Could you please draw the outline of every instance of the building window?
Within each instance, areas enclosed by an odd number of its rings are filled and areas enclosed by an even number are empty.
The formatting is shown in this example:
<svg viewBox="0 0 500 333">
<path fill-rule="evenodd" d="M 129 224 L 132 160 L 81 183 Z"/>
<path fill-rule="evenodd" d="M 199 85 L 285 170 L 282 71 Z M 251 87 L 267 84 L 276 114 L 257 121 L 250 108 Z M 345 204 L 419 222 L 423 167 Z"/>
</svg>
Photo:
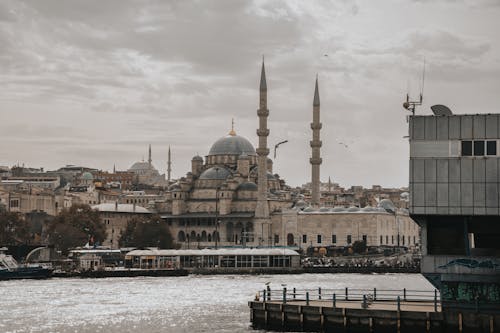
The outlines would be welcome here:
<svg viewBox="0 0 500 333">
<path fill-rule="evenodd" d="M 413 236 L 413 243 L 415 246 L 416 242 L 416 238 L 417 237 Z"/>
<path fill-rule="evenodd" d="M 462 141 L 461 144 L 461 155 L 464 156 L 472 156 L 472 141 Z"/>
<path fill-rule="evenodd" d="M 487 155 L 494 156 L 498 155 L 497 154 L 497 141 L 487 141 L 487 145 L 486 149 L 487 151 Z"/>
<path fill-rule="evenodd" d="M 307 243 L 307 235 L 303 234 L 305 235 L 302 235 L 302 243 Z"/>
<path fill-rule="evenodd" d="M 402 243 L 404 247 L 405 244 L 405 237 L 403 234 L 402 239 Z"/>
<path fill-rule="evenodd" d="M 366 245 L 367 241 L 367 235 L 363 235 L 362 237 L 363 243 L 365 243 Z"/>
<path fill-rule="evenodd" d="M 484 150 L 485 142 L 482 140 L 477 140 L 479 141 L 474 141 L 474 156 L 484 156 Z"/>
<path fill-rule="evenodd" d="M 320 244 L 321 244 L 322 240 L 322 236 L 321 235 L 317 235 L 317 243 Z"/>
<path fill-rule="evenodd" d="M 389 238 L 387 234 L 386 237 L 386 244 L 389 244 Z"/>
<path fill-rule="evenodd" d="M 351 244 L 352 240 L 352 239 L 351 235 L 347 235 L 347 244 Z"/>
<path fill-rule="evenodd" d="M 279 243 L 279 235 L 275 234 L 274 237 L 274 243 L 277 244 Z"/>
<path fill-rule="evenodd" d="M 383 237 L 381 234 L 380 239 L 380 243 L 382 246 L 383 242 Z"/>
<path fill-rule="evenodd" d="M 335 233 L 333 236 L 332 234 L 332 244 L 336 244 L 337 241 Z"/>
<path fill-rule="evenodd" d="M 391 244 L 394 245 L 394 235 L 392 235 L 391 238 Z"/>
</svg>

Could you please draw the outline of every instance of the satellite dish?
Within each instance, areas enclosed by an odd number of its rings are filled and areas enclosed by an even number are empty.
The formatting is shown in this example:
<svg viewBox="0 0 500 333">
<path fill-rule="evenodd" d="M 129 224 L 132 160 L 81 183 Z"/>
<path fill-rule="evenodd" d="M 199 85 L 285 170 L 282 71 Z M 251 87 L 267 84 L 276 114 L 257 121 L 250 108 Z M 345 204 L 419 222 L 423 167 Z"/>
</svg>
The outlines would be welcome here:
<svg viewBox="0 0 500 333">
<path fill-rule="evenodd" d="M 448 116 L 452 115 L 452 112 L 447 106 L 443 105 L 434 105 L 432 106 L 431 107 L 432 112 L 433 110 L 434 115 L 439 116 Z"/>
</svg>

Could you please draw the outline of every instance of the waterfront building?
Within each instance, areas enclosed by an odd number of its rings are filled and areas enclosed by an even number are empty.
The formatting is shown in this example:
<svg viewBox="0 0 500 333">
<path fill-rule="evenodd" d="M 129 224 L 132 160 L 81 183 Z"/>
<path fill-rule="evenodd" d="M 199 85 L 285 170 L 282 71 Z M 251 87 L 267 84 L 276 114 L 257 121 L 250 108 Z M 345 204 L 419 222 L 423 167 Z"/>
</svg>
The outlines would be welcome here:
<svg viewBox="0 0 500 333">
<path fill-rule="evenodd" d="M 335 248 L 340 249 L 349 247 L 358 241 L 363 242 L 368 247 L 407 248 L 413 251 L 418 250 L 420 243 L 419 227 L 409 216 L 408 211 L 404 209 L 396 209 L 388 211 L 382 207 L 366 207 L 362 208 L 354 207 L 347 208 L 341 207 L 330 208 L 324 207 L 317 209 L 310 207 L 302 208 L 296 208 L 285 211 L 273 218 L 273 233 L 274 245 L 298 247 L 304 249 L 312 247 L 317 248 Z"/>
<path fill-rule="evenodd" d="M 500 309 L 500 232 L 499 213 L 500 149 L 499 145 L 500 131 L 500 114 L 478 114 L 470 115 L 411 116 L 409 123 L 410 151 L 410 216 L 422 227 L 422 274 L 440 290 L 444 308 Z"/>
<path fill-rule="evenodd" d="M 117 203 L 104 203 L 92 206 L 92 208 L 98 211 L 101 219 L 106 227 L 107 239 L 103 242 L 103 246 L 108 246 L 113 249 L 119 249 L 119 240 L 122 234 L 125 230 L 129 221 L 135 218 L 150 215 L 152 212 L 145 208 L 134 204 L 121 204 Z"/>
<path fill-rule="evenodd" d="M 220 270 L 229 271 L 256 271 L 260 270 L 271 271 L 281 271 L 292 268 L 300 268 L 300 255 L 295 251 L 288 249 L 277 249 L 236 248 L 234 249 L 173 250 L 134 250 L 126 254 L 125 259 L 125 267 L 130 268 L 153 269 L 166 269 L 170 268 L 193 269 Z"/>
</svg>

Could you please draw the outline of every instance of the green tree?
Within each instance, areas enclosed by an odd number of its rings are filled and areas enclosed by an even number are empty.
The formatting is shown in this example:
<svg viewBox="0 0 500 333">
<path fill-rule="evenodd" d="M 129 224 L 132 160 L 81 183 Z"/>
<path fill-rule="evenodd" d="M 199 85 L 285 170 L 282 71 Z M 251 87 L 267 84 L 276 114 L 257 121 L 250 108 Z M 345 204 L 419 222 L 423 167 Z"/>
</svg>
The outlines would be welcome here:
<svg viewBox="0 0 500 333">
<path fill-rule="evenodd" d="M 11 212 L 1 209 L 0 212 L 0 246 L 7 245 L 14 245 L 29 244 L 32 238 L 29 223 L 25 219 L 20 213 Z"/>
<path fill-rule="evenodd" d="M 120 246 L 127 247 L 156 247 L 166 249 L 177 248 L 166 222 L 161 219 L 158 215 L 151 215 L 151 216 L 140 218 L 134 218 L 129 221 L 125 230 L 121 235 L 119 242 Z"/>
<path fill-rule="evenodd" d="M 90 205 L 80 204 L 76 204 L 71 207 L 60 212 L 49 224 L 47 228 L 49 243 L 55 245 L 57 249 L 61 250 L 64 254 L 71 248 L 85 245 L 88 241 L 90 245 L 102 243 L 106 238 L 106 229 L 105 225 L 100 219 L 98 211 L 91 209 Z"/>
</svg>

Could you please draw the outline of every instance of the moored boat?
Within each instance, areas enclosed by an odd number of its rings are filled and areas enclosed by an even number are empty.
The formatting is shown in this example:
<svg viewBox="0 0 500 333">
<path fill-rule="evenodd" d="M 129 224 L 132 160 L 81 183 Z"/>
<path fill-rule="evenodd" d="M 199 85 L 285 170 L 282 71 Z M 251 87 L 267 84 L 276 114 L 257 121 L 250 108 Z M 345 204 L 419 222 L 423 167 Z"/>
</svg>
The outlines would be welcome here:
<svg viewBox="0 0 500 333">
<path fill-rule="evenodd" d="M 0 280 L 21 279 L 41 279 L 50 278 L 52 275 L 53 269 L 48 267 L 38 266 L 31 266 L 21 265 L 10 255 L 2 253 L 3 247 L 0 251 Z"/>
</svg>

